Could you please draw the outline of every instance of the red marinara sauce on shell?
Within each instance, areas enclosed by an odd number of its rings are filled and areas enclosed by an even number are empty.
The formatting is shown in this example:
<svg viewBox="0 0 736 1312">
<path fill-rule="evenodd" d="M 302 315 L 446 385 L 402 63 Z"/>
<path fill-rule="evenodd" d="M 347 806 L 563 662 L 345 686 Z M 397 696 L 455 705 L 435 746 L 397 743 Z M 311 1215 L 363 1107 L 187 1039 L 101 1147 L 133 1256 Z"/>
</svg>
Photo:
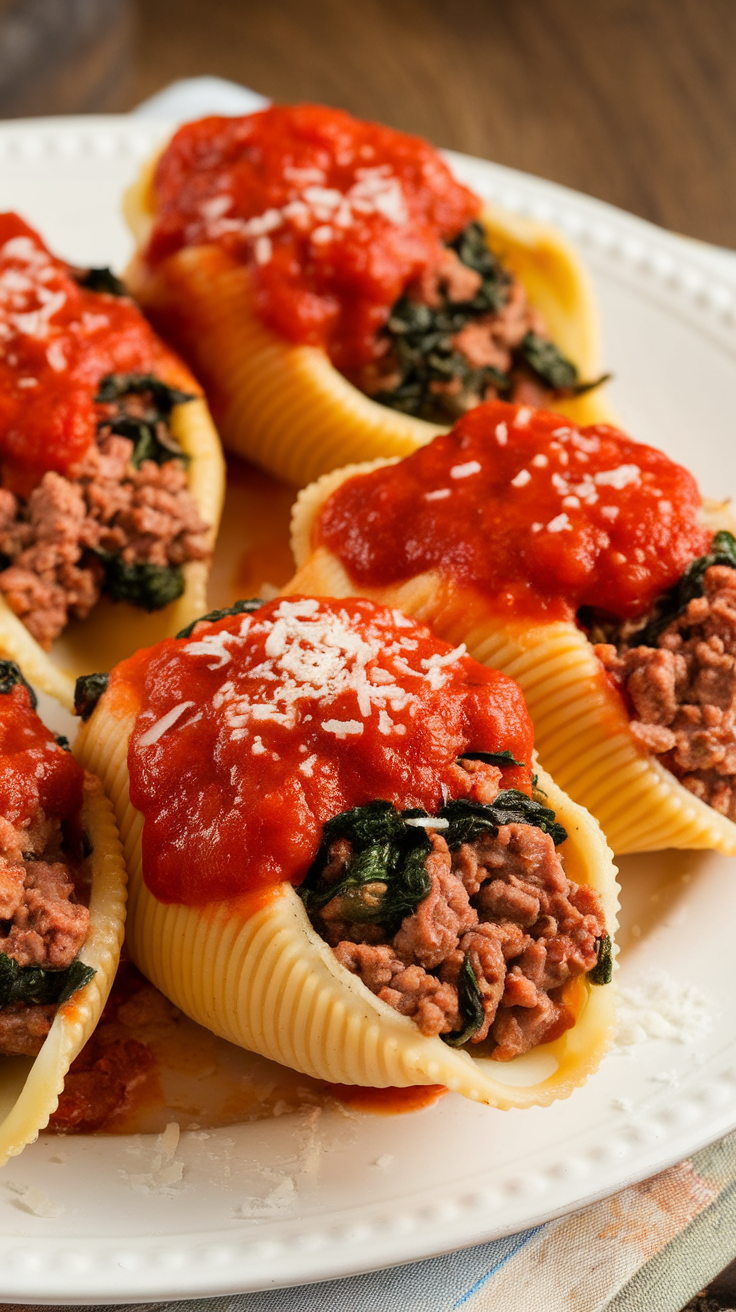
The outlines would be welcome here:
<svg viewBox="0 0 736 1312">
<path fill-rule="evenodd" d="M 70 753 L 58 744 L 52 732 L 44 726 L 34 709 L 29 691 L 25 685 L 16 682 L 7 693 L 0 693 L 0 815 L 12 825 L 18 826 L 35 815 L 39 809 L 63 822 L 77 817 L 82 804 L 84 771 Z"/>
<path fill-rule="evenodd" d="M 50 253 L 36 232 L 14 213 L 0 214 L 0 461 L 3 485 L 26 496 L 47 470 L 66 473 L 83 457 L 94 437 L 99 414 L 93 398 L 103 377 L 112 373 L 153 373 L 186 387 L 192 380 L 170 351 L 164 347 L 131 299 L 85 289 L 76 282 L 67 264 Z"/>
<path fill-rule="evenodd" d="M 209 117 L 183 126 L 175 135 L 156 166 L 152 187 L 156 218 L 146 257 L 152 265 L 186 246 L 216 243 L 237 263 L 246 262 L 251 270 L 257 312 L 271 328 L 289 341 L 325 347 L 337 367 L 348 375 L 378 355 L 377 333 L 386 322 L 392 305 L 421 273 L 435 266 L 442 255 L 442 241 L 454 238 L 480 212 L 481 200 L 455 181 L 436 150 L 423 140 L 374 123 L 359 120 L 340 110 L 308 104 L 274 107 L 240 118 Z"/>
<path fill-rule="evenodd" d="M 147 887 L 161 902 L 199 904 L 233 898 L 287 881 L 299 884 L 317 853 L 324 821 L 349 808 L 383 798 L 399 808 L 421 807 L 433 813 L 458 790 L 450 768 L 461 752 L 509 750 L 521 765 L 504 769 L 504 785 L 530 791 L 533 730 L 521 689 L 512 679 L 482 666 L 399 613 L 361 599 L 341 601 L 293 597 L 267 603 L 254 613 L 198 625 L 191 638 L 166 640 L 115 667 L 107 696 L 128 705 L 131 689 L 139 708 L 128 751 L 131 802 L 143 815 L 143 874 Z"/>
<path fill-rule="evenodd" d="M 570 620 L 581 606 L 591 606 L 621 618 L 644 615 L 659 594 L 676 582 L 692 559 L 706 551 L 712 536 L 699 522 L 700 496 L 694 476 L 656 449 L 637 443 L 607 424 L 578 428 L 558 414 L 492 401 L 470 411 L 450 430 L 399 463 L 348 479 L 326 500 L 315 531 L 315 544 L 322 543 L 339 558 L 355 583 L 362 587 L 382 587 L 433 569 L 493 597 L 494 607 L 535 620 Z"/>
</svg>

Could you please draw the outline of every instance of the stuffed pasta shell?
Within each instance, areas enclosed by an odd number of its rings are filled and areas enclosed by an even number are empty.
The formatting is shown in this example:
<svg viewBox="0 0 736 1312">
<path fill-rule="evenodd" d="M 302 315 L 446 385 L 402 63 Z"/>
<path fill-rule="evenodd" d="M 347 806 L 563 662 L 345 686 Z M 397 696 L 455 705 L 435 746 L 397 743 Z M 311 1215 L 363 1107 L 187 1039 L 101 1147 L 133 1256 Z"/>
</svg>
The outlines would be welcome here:
<svg viewBox="0 0 736 1312">
<path fill-rule="evenodd" d="M 91 667 L 106 667 L 137 646 L 177 629 L 203 611 L 210 557 L 220 513 L 223 490 L 223 464 L 218 440 L 200 389 L 189 372 L 153 332 L 122 286 L 107 270 L 78 270 L 50 254 L 37 234 L 15 214 L 0 215 L 0 653 L 19 661 L 30 681 L 72 707 L 75 674 Z"/>
<path fill-rule="evenodd" d="M 567 1096 L 596 1067 L 608 1043 L 612 1018 L 612 943 L 617 917 L 617 887 L 610 853 L 597 823 L 533 767 L 533 732 L 522 694 L 513 680 L 485 668 L 402 615 L 365 600 L 299 598 L 242 604 L 117 665 L 80 731 L 76 750 L 89 769 L 99 770 L 118 815 L 130 877 L 127 943 L 137 966 L 179 1009 L 229 1040 L 327 1082 L 377 1087 L 440 1084 L 495 1107 L 523 1107 Z"/>
<path fill-rule="evenodd" d="M 126 875 L 112 809 L 97 779 L 85 772 L 62 743 L 39 721 L 32 692 L 13 663 L 0 660 L 0 1118 L 0 1166 L 34 1140 L 55 1110 L 68 1068 L 92 1032 L 100 1016 L 116 971 L 123 937 Z"/>
<path fill-rule="evenodd" d="M 607 426 L 577 427 L 551 413 L 496 402 L 475 409 L 444 436 L 401 462 L 336 472 L 301 493 L 294 512 L 294 550 L 300 568 L 289 588 L 334 596 L 364 594 L 422 620 L 450 642 L 465 641 L 472 655 L 518 679 L 530 707 L 541 761 L 563 788 L 597 817 L 616 853 L 676 847 L 736 852 L 736 543 L 721 513 L 705 513 L 694 477 L 663 454 Z"/>
<path fill-rule="evenodd" d="M 409 453 L 478 402 L 497 395 L 547 405 L 587 422 L 607 418 L 606 401 L 594 387 L 599 381 L 596 312 L 588 279 L 573 251 L 553 229 L 491 208 L 455 180 L 439 153 L 420 139 L 318 105 L 275 106 L 241 118 L 209 118 L 183 126 L 129 193 L 125 210 L 140 247 L 125 277 L 152 320 L 183 354 L 205 386 L 226 446 L 297 486 L 348 461 Z"/>
</svg>

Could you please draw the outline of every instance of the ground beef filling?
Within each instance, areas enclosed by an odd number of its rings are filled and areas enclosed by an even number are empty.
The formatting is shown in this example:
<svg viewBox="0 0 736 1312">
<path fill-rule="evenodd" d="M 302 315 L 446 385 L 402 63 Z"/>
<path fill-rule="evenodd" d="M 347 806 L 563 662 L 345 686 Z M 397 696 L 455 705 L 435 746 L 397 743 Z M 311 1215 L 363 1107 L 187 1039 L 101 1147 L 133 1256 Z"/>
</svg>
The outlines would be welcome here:
<svg viewBox="0 0 736 1312">
<path fill-rule="evenodd" d="M 703 576 L 704 594 L 691 600 L 684 611 L 662 631 L 655 646 L 595 645 L 596 654 L 630 700 L 632 711 L 631 729 L 637 742 L 647 751 L 656 754 L 685 787 L 728 818 L 736 821 L 736 569 L 723 565 L 712 565 Z"/>
<path fill-rule="evenodd" d="M 64 852 L 60 821 L 39 811 L 29 823 L 16 827 L 0 816 L 0 952 L 22 966 L 61 971 L 72 964 L 86 940 L 89 923 L 89 910 L 77 897 L 83 879 Z M 49 1031 L 57 1006 L 17 1002 L 0 1009 L 0 1054 L 36 1056 Z"/>
<path fill-rule="evenodd" d="M 579 387 L 575 368 L 550 341 L 543 317 L 529 305 L 525 288 L 508 274 L 489 252 L 481 226 L 473 223 L 452 245 L 445 247 L 439 264 L 425 271 L 394 307 L 386 329 L 378 338 L 378 355 L 354 380 L 362 390 L 388 406 L 440 423 L 451 421 L 482 402 L 498 398 L 541 408 L 560 395 L 572 395 Z"/>
<path fill-rule="evenodd" d="M 144 393 L 133 393 L 101 406 L 96 440 L 70 479 L 54 471 L 47 472 L 26 500 L 0 487 L 0 555 L 7 564 L 0 572 L 0 591 L 35 639 L 47 650 L 71 618 L 84 619 L 105 591 L 104 552 L 124 563 L 171 567 L 208 556 L 207 531 L 188 488 L 183 461 L 172 457 L 163 463 L 144 458 L 137 469 L 131 462 L 135 442 L 112 431 L 112 423 L 123 418 L 143 418 L 151 412 L 152 398 Z M 164 447 L 173 441 L 167 430 L 158 433 Z"/>
<path fill-rule="evenodd" d="M 575 1013 L 564 1001 L 566 983 L 596 967 L 599 941 L 606 933 L 601 901 L 594 890 L 568 881 L 550 835 L 530 824 L 508 824 L 451 852 L 441 832 L 430 832 L 431 850 L 425 861 L 432 889 L 391 938 L 381 925 L 349 922 L 342 918 L 339 899 L 327 903 L 313 921 L 343 966 L 355 974 L 381 1000 L 412 1019 L 426 1036 L 449 1035 L 464 1028 L 457 981 L 465 960 L 469 959 L 482 1000 L 483 1022 L 469 1041 L 487 1044 L 490 1057 L 504 1062 L 558 1036 L 574 1023 Z M 353 852 L 348 840 L 333 842 L 322 879 L 338 881 Z"/>
</svg>

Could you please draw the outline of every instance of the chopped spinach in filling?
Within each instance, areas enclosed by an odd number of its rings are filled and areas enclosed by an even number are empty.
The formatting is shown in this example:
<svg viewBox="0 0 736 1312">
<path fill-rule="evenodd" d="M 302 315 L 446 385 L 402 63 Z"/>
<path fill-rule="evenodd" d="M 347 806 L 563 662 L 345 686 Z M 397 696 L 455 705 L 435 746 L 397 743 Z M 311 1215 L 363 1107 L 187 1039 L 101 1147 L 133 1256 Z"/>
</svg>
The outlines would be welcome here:
<svg viewBox="0 0 736 1312">
<path fill-rule="evenodd" d="M 490 364 L 474 366 L 454 339 L 469 325 L 489 322 L 489 316 L 502 316 L 512 294 L 513 279 L 490 250 L 482 224 L 473 222 L 448 247 L 463 265 L 478 275 L 480 284 L 468 301 L 451 300 L 445 291 L 438 292 L 436 305 L 428 305 L 406 293 L 394 305 L 383 335 L 388 347 L 383 363 L 390 381 L 371 394 L 373 399 L 386 406 L 439 424 L 451 421 L 482 400 L 498 397 L 513 401 L 516 387 L 521 378 L 533 379 L 541 390 L 554 396 L 577 395 L 599 385 L 603 380 L 581 382 L 576 366 L 546 337 L 531 328 L 505 352 L 510 364 L 503 369 Z"/>
<path fill-rule="evenodd" d="M 151 460 L 160 465 L 174 458 L 186 464 L 189 459 L 170 432 L 170 420 L 174 406 L 195 400 L 194 396 L 169 386 L 152 374 L 111 374 L 102 378 L 95 401 L 99 403 L 111 403 L 120 402 L 119 413 L 112 418 L 104 420 L 101 425 L 116 434 L 131 439 L 134 448 L 129 463 L 138 470 L 144 460 Z M 124 402 L 133 395 L 144 399 L 139 413 L 130 413 Z"/>
<path fill-rule="evenodd" d="M 419 808 L 398 811 L 390 802 L 377 800 L 337 815 L 325 824 L 319 850 L 298 892 L 318 931 L 322 932 L 321 912 L 329 906 L 330 921 L 341 921 L 356 927 L 373 927 L 366 942 L 378 943 L 397 934 L 405 918 L 413 916 L 433 889 L 427 864 L 432 845 L 424 822 L 439 830 L 451 853 L 487 835 L 495 838 L 501 826 L 516 824 L 532 826 L 550 835 L 557 846 L 568 836 L 550 808 L 515 789 L 505 789 L 489 804 L 466 799 L 449 800 L 434 817 Z M 466 951 L 456 979 L 457 1011 L 462 1025 L 440 1036 L 454 1048 L 464 1045 L 483 1028 L 486 1014 L 481 990 L 469 955 Z M 492 763 L 516 763 L 510 753 L 465 753 L 466 758 Z M 610 944 L 599 946 L 595 982 L 604 982 Z M 342 854 L 335 847 L 336 840 L 347 840 Z M 440 980 L 439 968 L 431 973 Z"/>
<path fill-rule="evenodd" d="M 67 968 L 54 970 L 31 966 L 22 967 L 11 957 L 0 951 L 0 1009 L 16 1003 L 43 1005 L 62 1004 L 94 977 L 97 971 L 77 958 Z"/>
<path fill-rule="evenodd" d="M 669 624 L 685 611 L 690 601 L 704 595 L 704 577 L 708 568 L 715 565 L 724 565 L 736 569 L 736 539 L 728 530 L 721 530 L 714 535 L 709 553 L 692 561 L 676 585 L 663 594 L 657 601 L 654 614 L 642 628 L 628 636 L 626 640 L 627 646 L 656 646 L 660 635 Z"/>
<path fill-rule="evenodd" d="M 395 932 L 404 916 L 411 914 L 430 891 L 430 881 L 424 865 L 431 846 L 425 829 L 407 825 L 406 820 L 425 815 L 422 811 L 399 812 L 388 801 L 374 801 L 335 816 L 325 824 L 321 844 L 315 859 L 298 891 L 311 916 L 336 897 L 341 900 L 344 919 L 359 923 L 376 922 Z M 337 883 L 323 879 L 331 845 L 339 838 L 347 839 L 352 847 L 352 857 Z"/>
<path fill-rule="evenodd" d="M 91 267 L 76 272 L 75 279 L 79 286 L 94 292 L 103 293 L 119 297 L 123 297 L 128 295 L 125 285 L 112 271 L 109 267 Z"/>
</svg>

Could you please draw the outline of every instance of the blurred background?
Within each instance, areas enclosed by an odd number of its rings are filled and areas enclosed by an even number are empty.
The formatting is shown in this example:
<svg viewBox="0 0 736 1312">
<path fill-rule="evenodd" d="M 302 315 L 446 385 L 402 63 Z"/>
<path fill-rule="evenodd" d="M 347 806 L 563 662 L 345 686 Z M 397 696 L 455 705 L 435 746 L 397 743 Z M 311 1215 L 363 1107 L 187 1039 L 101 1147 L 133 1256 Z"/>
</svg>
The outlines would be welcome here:
<svg viewBox="0 0 736 1312">
<path fill-rule="evenodd" d="M 679 232 L 725 246 L 736 247 L 736 0 L 405 0 L 96 0 L 0 0 L 0 117 L 125 111 L 177 78 L 210 73 L 235 80 L 278 100 L 319 100 L 430 138 L 437 144 L 486 157 L 572 186 Z"/>
</svg>

